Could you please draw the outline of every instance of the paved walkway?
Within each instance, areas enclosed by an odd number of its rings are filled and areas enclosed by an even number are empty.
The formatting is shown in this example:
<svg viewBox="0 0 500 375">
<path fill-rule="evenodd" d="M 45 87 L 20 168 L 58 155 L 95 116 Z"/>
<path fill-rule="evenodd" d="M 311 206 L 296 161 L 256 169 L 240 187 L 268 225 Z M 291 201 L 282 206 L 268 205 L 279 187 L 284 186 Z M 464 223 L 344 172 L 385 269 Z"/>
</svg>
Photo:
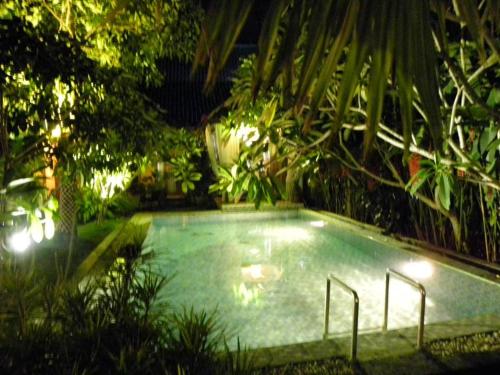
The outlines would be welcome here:
<svg viewBox="0 0 500 375">
<path fill-rule="evenodd" d="M 365 374 L 433 374 L 454 371 L 465 371 L 471 368 L 488 368 L 500 363 L 500 353 L 476 353 L 460 355 L 442 359 L 432 356 L 425 348 L 425 343 L 439 339 L 470 335 L 476 333 L 500 330 L 500 317 L 492 316 L 435 324 L 430 324 L 425 327 L 424 350 L 416 351 L 416 342 L 417 332 L 416 327 L 389 331 L 385 333 L 379 332 L 360 334 L 358 338 L 358 361 L 355 367 L 356 373 Z M 254 364 L 258 367 L 278 366 L 293 362 L 301 362 L 318 360 L 341 356 L 349 357 L 351 341 L 350 337 L 338 337 L 326 340 L 271 348 L 258 349 L 251 352 L 254 356 Z"/>
</svg>

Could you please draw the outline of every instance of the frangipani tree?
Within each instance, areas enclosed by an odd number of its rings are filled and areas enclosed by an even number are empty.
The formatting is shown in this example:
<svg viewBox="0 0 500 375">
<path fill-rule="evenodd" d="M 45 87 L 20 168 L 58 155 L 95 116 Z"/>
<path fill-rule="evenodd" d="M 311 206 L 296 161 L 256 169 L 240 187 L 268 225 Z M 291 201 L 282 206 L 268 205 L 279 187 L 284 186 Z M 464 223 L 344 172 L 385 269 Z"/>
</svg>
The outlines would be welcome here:
<svg viewBox="0 0 500 375">
<path fill-rule="evenodd" d="M 452 197 L 457 173 L 469 182 L 478 185 L 480 193 L 489 195 L 485 219 L 498 217 L 500 182 L 498 157 L 500 153 L 498 91 L 494 83 L 499 75 L 498 33 L 500 4 L 495 1 L 456 0 L 452 1 L 312 1 L 283 1 L 271 1 L 263 24 L 253 73 L 232 100 L 235 109 L 246 100 L 255 100 L 274 91 L 274 97 L 280 104 L 271 125 L 266 128 L 263 120 L 257 123 L 262 141 L 273 138 L 271 133 L 279 133 L 277 149 L 283 151 L 282 160 L 289 159 L 280 173 L 293 169 L 305 172 L 317 162 L 334 159 L 385 184 L 407 190 L 427 205 L 445 216 L 452 223 L 457 248 L 461 248 L 461 226 Z M 210 89 L 249 13 L 252 3 L 240 1 L 226 2 L 213 2 L 212 17 L 207 19 L 198 45 L 197 64 L 209 63 L 206 88 Z M 408 162 L 411 153 L 429 161 L 418 176 L 410 181 L 401 173 L 393 156 L 399 156 L 399 161 Z M 489 255 L 497 253 L 499 235 L 493 235 L 489 241 L 493 247 Z M 387 167 L 384 173 L 369 167 L 374 161 Z M 355 133 L 362 135 L 362 153 L 358 148 Z M 432 185 L 429 193 L 422 190 L 425 182 Z M 491 219 L 492 227 L 498 233 L 496 219 Z M 245 156 L 261 157 L 260 151 Z M 255 142 L 256 147 L 262 147 L 263 142 Z"/>
</svg>

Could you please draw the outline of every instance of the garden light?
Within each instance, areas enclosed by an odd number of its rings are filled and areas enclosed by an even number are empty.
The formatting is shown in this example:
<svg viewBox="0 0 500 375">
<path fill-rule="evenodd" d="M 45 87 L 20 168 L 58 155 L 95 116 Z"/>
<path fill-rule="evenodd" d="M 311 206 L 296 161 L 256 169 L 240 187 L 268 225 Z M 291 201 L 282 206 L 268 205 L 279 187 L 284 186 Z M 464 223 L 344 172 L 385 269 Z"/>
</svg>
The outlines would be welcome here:
<svg viewBox="0 0 500 375">
<path fill-rule="evenodd" d="M 16 232 L 9 237 L 8 241 L 9 249 L 16 253 L 22 253 L 26 251 L 30 245 L 31 241 L 30 239 L 30 235 L 27 229 L 26 228 L 22 230 L 17 232 Z"/>
<path fill-rule="evenodd" d="M 61 129 L 60 125 L 57 125 L 53 130 L 52 128 L 51 134 L 51 138 L 55 139 L 59 139 L 61 137 L 62 133 L 62 129 Z"/>
</svg>

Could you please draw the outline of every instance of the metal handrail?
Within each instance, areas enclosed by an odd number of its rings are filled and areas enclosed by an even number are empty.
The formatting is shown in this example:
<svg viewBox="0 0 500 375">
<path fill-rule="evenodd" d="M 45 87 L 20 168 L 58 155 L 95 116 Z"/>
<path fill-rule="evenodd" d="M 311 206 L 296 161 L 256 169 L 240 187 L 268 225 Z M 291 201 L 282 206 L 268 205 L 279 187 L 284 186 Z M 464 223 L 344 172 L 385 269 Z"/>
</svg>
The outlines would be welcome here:
<svg viewBox="0 0 500 375">
<path fill-rule="evenodd" d="M 390 274 L 396 277 L 419 290 L 421 295 L 420 304 L 420 314 L 417 337 L 417 349 L 421 349 L 423 344 L 424 331 L 425 309 L 426 295 L 426 291 L 423 285 L 407 276 L 392 269 L 388 268 L 386 271 L 385 286 L 385 301 L 384 312 L 383 331 L 387 332 L 388 320 L 389 294 L 389 288 Z"/>
<path fill-rule="evenodd" d="M 351 343 L 351 361 L 356 361 L 357 347 L 358 321 L 359 311 L 359 300 L 357 292 L 351 288 L 331 274 L 327 278 L 326 292 L 325 307 L 325 321 L 323 338 L 326 339 L 329 333 L 329 323 L 330 301 L 330 291 L 331 281 L 335 282 L 339 286 L 344 290 L 352 294 L 354 303 L 353 312 L 352 340 Z"/>
</svg>

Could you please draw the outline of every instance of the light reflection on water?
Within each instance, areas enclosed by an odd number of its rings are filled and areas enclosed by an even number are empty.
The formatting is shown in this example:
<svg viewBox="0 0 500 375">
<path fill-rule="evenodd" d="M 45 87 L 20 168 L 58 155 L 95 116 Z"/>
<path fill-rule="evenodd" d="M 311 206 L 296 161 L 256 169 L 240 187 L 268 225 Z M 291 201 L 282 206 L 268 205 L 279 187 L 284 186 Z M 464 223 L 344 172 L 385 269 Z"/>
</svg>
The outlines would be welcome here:
<svg viewBox="0 0 500 375">
<path fill-rule="evenodd" d="M 293 218 L 286 220 L 276 220 L 193 222 L 183 218 L 179 223 L 160 221 L 153 222 L 144 249 L 155 253 L 150 266 L 160 274 L 174 276 L 162 293 L 174 309 L 193 305 L 195 309 L 215 309 L 230 332 L 237 332 L 243 345 L 262 347 L 317 340 L 322 338 L 326 277 L 330 272 L 357 291 L 360 299 L 360 331 L 378 329 L 382 326 L 385 270 L 388 266 L 402 272 L 416 271 L 427 290 L 427 308 L 426 323 L 491 314 L 500 314 L 500 288 L 407 252 L 397 250 L 347 231 L 343 231 L 332 225 L 312 225 L 310 220 Z M 389 329 L 416 325 L 418 317 L 419 292 L 396 279 L 391 279 L 389 321 Z M 352 297 L 332 287 L 330 332 L 337 333 L 349 332 L 352 320 Z M 234 347 L 236 336 L 230 342 Z"/>
</svg>

